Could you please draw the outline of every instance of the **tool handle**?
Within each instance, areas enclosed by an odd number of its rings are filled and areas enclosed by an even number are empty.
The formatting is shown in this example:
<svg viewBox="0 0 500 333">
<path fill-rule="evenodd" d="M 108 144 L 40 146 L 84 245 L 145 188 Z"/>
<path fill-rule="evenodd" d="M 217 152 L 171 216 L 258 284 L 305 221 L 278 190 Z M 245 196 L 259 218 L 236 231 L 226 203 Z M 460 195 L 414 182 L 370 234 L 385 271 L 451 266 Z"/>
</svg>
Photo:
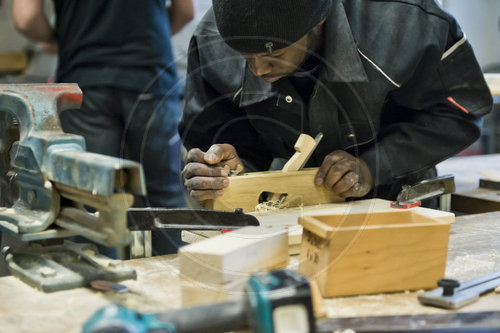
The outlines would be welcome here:
<svg viewBox="0 0 500 333">
<path fill-rule="evenodd" d="M 196 333 L 200 332 L 209 333 L 215 333 L 241 330 L 249 328 L 249 321 L 247 315 L 247 309 L 246 302 L 241 301 L 237 302 L 230 302 L 206 305 L 172 311 L 167 313 L 159 314 L 157 320 L 171 324 L 176 328 L 176 333 Z"/>
</svg>

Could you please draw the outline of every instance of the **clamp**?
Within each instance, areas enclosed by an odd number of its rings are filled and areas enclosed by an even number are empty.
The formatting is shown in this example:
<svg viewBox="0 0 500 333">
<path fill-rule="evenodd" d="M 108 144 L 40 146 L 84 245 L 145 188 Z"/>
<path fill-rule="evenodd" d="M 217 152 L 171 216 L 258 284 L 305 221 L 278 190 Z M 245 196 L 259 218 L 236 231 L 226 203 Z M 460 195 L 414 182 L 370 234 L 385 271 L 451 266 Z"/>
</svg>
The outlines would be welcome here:
<svg viewBox="0 0 500 333">
<path fill-rule="evenodd" d="M 391 207 L 403 209 L 407 209 L 420 206 L 422 200 L 433 198 L 437 196 L 442 196 L 441 205 L 443 209 L 449 211 L 451 195 L 455 190 L 454 175 L 444 175 L 421 181 L 411 186 L 407 185 L 403 186 L 402 190 L 398 195 L 396 201 L 391 203 Z"/>
<path fill-rule="evenodd" d="M 0 130 L 0 175 L 2 188 L 1 193 L 15 193 L 16 197 L 6 200 L 2 197 L 0 212 L 0 231 L 8 233 L 22 241 L 27 242 L 66 237 L 78 234 L 99 244 L 115 247 L 129 244 L 132 238 L 127 226 L 127 211 L 133 202 L 133 195 L 145 195 L 145 182 L 142 168 L 139 163 L 108 156 L 86 152 L 84 139 L 80 136 L 63 133 L 59 120 L 59 113 L 66 110 L 78 109 L 82 101 L 82 93 L 76 84 L 20 84 L 16 85 L 0 85 L 0 115 L 3 120 Z M 4 251 L 12 274 L 41 289 L 51 286 L 48 291 L 56 290 L 48 280 L 67 274 L 52 253 L 60 251 L 55 248 L 45 252 L 37 248 L 42 257 L 36 260 L 16 260 L 16 256 L 20 258 L 33 258 L 33 252 L 28 248 Z M 35 265 L 49 267 L 51 274 L 43 274 L 41 283 L 36 268 L 19 264 L 31 261 Z M 67 249 L 65 244 L 60 250 L 68 253 L 81 253 L 78 249 Z M 18 125 L 19 134 L 12 132 L 7 125 Z M 59 289 L 68 289 L 62 280 Z M 88 212 L 87 207 L 95 208 L 96 213 Z M 73 258 L 82 258 L 82 255 L 67 255 Z M 93 264 L 102 260 L 89 260 Z M 81 283 L 86 283 L 84 278 Z"/>
</svg>

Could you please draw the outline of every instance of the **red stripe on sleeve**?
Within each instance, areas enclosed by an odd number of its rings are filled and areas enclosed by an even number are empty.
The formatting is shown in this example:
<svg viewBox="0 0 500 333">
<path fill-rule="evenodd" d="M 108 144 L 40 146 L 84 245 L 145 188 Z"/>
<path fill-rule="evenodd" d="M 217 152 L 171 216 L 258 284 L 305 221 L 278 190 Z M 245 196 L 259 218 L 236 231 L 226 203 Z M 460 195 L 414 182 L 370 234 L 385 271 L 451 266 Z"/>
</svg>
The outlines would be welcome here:
<svg viewBox="0 0 500 333">
<path fill-rule="evenodd" d="M 462 111 L 467 114 L 469 114 L 469 111 L 465 108 L 462 106 L 457 102 L 451 97 L 451 96 L 447 98 L 447 100 Z"/>
</svg>

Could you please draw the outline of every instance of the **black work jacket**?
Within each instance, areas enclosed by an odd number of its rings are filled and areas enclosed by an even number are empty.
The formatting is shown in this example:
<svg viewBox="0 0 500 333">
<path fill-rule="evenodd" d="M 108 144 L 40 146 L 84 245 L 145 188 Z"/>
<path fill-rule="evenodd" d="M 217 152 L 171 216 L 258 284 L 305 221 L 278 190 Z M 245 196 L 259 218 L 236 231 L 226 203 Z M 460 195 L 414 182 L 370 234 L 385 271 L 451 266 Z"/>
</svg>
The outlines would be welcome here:
<svg viewBox="0 0 500 333">
<path fill-rule="evenodd" d="M 242 56 L 225 44 L 218 33 L 212 10 L 207 13 L 192 37 L 189 55 L 185 110 L 179 129 L 185 146 L 189 149 L 195 147 L 207 150 L 213 143 L 229 143 L 234 145 L 248 168 L 266 171 L 274 158 L 288 159 L 293 155 L 295 142 L 301 132 L 314 136 L 321 131 L 324 136 L 308 166 L 319 166 L 327 154 L 339 148 L 365 159 L 374 177 L 376 189 L 386 187 L 375 196 L 393 199 L 401 185 L 419 180 L 431 168 L 441 161 L 456 154 L 475 141 L 481 135 L 476 121 L 492 109 L 492 98 L 471 47 L 456 21 L 432 0 L 375 1 L 371 0 L 334 0 L 333 8 L 325 23 L 324 34 L 324 58 L 320 73 L 307 105 L 287 77 L 273 83 L 268 83 L 253 75 Z"/>
</svg>

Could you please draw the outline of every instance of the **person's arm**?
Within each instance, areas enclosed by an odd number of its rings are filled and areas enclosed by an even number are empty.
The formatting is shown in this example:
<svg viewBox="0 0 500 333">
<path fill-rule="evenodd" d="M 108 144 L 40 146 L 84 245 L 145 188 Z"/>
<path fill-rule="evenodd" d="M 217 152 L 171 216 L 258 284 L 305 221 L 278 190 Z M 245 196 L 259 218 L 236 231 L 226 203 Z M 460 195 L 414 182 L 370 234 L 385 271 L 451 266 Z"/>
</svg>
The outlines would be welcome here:
<svg viewBox="0 0 500 333">
<path fill-rule="evenodd" d="M 169 17 L 171 34 L 173 35 L 180 31 L 182 28 L 194 18 L 194 8 L 192 0 L 172 0 L 170 8 L 168 10 L 168 15 Z"/>
<path fill-rule="evenodd" d="M 476 141 L 480 135 L 480 129 L 477 125 L 478 120 L 492 110 L 492 98 L 479 65 L 469 43 L 460 35 L 447 46 L 448 53 L 443 54 L 442 59 L 424 54 L 411 79 L 391 94 L 376 145 L 361 155 L 371 170 L 377 170 L 373 175 L 375 185 L 388 184 L 418 172 L 425 170 L 458 153 Z M 437 52 L 429 49 L 427 53 Z"/>
<path fill-rule="evenodd" d="M 220 37 L 214 37 L 209 41 L 203 37 L 198 48 L 198 37 L 194 36 L 191 40 L 188 61 L 188 70 L 185 93 L 185 104 L 181 121 L 179 125 L 179 132 L 184 145 L 189 150 L 185 167 L 182 174 L 185 181 L 185 185 L 191 197 L 200 202 L 220 196 L 229 181 L 227 173 L 221 168 L 226 164 L 232 169 L 236 169 L 238 164 L 243 165 L 246 171 L 267 170 L 271 162 L 272 158 L 265 144 L 252 126 L 244 110 L 239 108 L 238 87 L 244 64 L 244 60 L 233 50 L 228 47 Z"/>
<path fill-rule="evenodd" d="M 54 32 L 44 12 L 44 0 L 13 0 L 13 5 L 12 14 L 15 27 L 20 33 L 33 40 L 39 42 L 52 43 L 55 41 Z"/>
</svg>

